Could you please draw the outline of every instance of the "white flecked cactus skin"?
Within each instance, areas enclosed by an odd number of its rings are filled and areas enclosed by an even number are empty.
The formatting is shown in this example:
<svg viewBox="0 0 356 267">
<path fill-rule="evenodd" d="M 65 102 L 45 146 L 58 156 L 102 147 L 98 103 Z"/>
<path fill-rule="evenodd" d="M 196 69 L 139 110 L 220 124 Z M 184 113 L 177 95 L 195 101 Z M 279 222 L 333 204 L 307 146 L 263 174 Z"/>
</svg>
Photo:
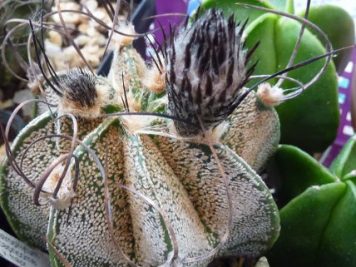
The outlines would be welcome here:
<svg viewBox="0 0 356 267">
<path fill-rule="evenodd" d="M 158 92 L 146 86 L 148 69 L 134 49 L 130 40 L 117 40 L 112 70 L 108 78 L 100 78 L 102 83 L 95 83 L 96 94 L 94 107 L 79 105 L 69 93 L 57 98 L 58 110 L 42 114 L 25 127 L 12 144 L 12 152 L 17 161 L 22 163 L 22 171 L 34 184 L 38 183 L 44 170 L 64 154 L 70 152 L 70 140 L 59 138 L 58 134 L 73 135 L 73 124 L 68 117 L 56 118 L 66 113 L 74 113 L 78 126 L 77 139 L 81 140 L 83 144 L 76 143 L 71 163 L 56 199 L 50 196 L 63 169 L 61 165 L 55 167 L 41 189 L 48 191 L 39 195 L 40 207 L 33 204 L 33 191 L 6 161 L 2 170 L 0 187 L 1 205 L 17 235 L 29 243 L 49 251 L 52 265 L 95 266 L 205 266 L 215 258 L 223 256 L 240 256 L 257 257 L 267 250 L 277 238 L 279 231 L 279 221 L 278 210 L 268 189 L 256 171 L 260 170 L 279 142 L 279 120 L 273 108 L 266 107 L 259 101 L 254 93 L 249 94 L 229 117 L 208 133 L 192 137 L 181 137 L 175 130 L 171 119 L 144 115 L 126 116 L 104 116 L 108 106 L 114 106 L 116 110 L 124 110 L 119 97 L 126 96 L 125 107 L 134 112 L 167 112 L 167 98 L 164 91 Z M 44 137 L 44 139 L 29 147 L 34 140 Z M 73 177 L 79 177 L 76 187 Z M 93 155 L 103 164 L 99 166 Z"/>
</svg>

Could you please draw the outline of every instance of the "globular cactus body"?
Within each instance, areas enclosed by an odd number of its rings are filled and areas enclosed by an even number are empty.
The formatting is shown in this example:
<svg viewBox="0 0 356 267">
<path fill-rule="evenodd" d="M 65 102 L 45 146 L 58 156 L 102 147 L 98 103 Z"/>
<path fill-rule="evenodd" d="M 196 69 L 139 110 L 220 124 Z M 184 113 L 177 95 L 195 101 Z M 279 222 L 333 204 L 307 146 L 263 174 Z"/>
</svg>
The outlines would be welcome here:
<svg viewBox="0 0 356 267">
<path fill-rule="evenodd" d="M 5 165 L 1 177 L 1 203 L 13 228 L 20 238 L 49 251 L 52 265 L 69 263 L 74 266 L 205 266 L 215 258 L 223 256 L 242 256 L 257 257 L 269 248 L 278 236 L 279 228 L 278 210 L 268 189 L 256 171 L 261 169 L 266 160 L 276 147 L 279 139 L 279 123 L 275 110 L 263 105 L 252 92 L 236 108 L 225 113 L 226 103 L 235 104 L 242 88 L 230 88 L 226 97 L 235 98 L 231 103 L 222 97 L 218 98 L 221 103 L 215 103 L 213 112 L 193 108 L 186 112 L 198 111 L 192 121 L 196 123 L 192 132 L 182 133 L 190 125 L 189 118 L 180 116 L 173 107 L 178 107 L 175 98 L 162 93 L 153 92 L 145 86 L 145 74 L 148 70 L 130 44 L 119 42 L 109 78 L 100 78 L 100 82 L 94 82 L 95 93 L 77 98 L 69 92 L 77 88 L 64 88 L 63 96 L 57 96 L 58 110 L 42 114 L 31 122 L 20 134 L 14 142 L 12 149 L 13 155 L 18 163 L 23 159 L 22 172 L 36 185 L 42 182 L 41 193 L 36 186 L 35 200 L 40 202 L 41 206 L 33 205 L 34 191 L 12 167 L 10 158 Z M 213 11 L 204 16 L 199 23 L 219 21 L 223 30 L 230 24 L 230 37 L 240 36 L 233 21 L 227 22 L 219 12 Z M 104 114 L 108 107 L 113 107 L 117 110 L 128 108 L 135 112 L 156 112 L 172 114 L 180 123 L 160 116 Z M 217 109 L 220 113 L 212 125 L 201 114 L 216 115 Z M 176 96 L 181 94 L 173 81 L 167 78 L 168 85 Z M 172 46 L 167 45 L 168 65 L 167 72 L 172 71 L 170 67 Z M 76 116 L 77 130 L 71 117 L 62 113 L 72 113 Z M 56 195 L 52 195 L 60 179 L 61 185 Z M 80 79 L 90 74 L 77 72 Z M 63 174 L 68 157 L 69 170 Z M 222 94 L 216 90 L 212 83 L 212 93 Z M 74 148 L 71 138 L 76 131 Z M 181 95 L 194 102 L 187 93 Z M 220 67 L 216 75 L 226 70 Z M 125 105 L 121 105 L 120 96 L 124 99 Z M 175 74 L 180 76 L 179 69 L 175 69 Z M 44 139 L 33 144 L 39 137 Z M 51 171 L 44 175 L 50 165 Z M 199 130 L 199 121 L 204 125 Z M 243 53 L 239 49 L 233 52 Z M 219 111 L 219 105 L 225 109 Z M 218 81 L 218 76 L 211 80 Z"/>
</svg>

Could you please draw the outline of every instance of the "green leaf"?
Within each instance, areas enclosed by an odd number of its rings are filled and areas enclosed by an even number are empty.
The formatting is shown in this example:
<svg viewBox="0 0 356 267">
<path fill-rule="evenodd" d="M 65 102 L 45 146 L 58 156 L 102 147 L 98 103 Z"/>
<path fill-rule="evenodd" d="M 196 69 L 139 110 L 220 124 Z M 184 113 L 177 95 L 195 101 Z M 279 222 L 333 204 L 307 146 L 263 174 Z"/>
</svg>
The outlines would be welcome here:
<svg viewBox="0 0 356 267">
<path fill-rule="evenodd" d="M 275 38 L 270 38 L 276 36 L 276 29 L 275 25 L 277 24 L 279 17 L 273 14 L 264 14 L 257 19 L 247 28 L 246 33 L 247 37 L 246 42 L 246 47 L 252 47 L 259 42 L 259 46 L 255 52 L 252 56 L 250 62 L 258 62 L 257 66 L 254 73 L 255 75 L 270 74 L 274 73 L 277 69 L 278 64 L 277 59 L 278 59 L 276 47 L 276 42 Z M 251 86 L 257 82 L 254 80 L 248 84 Z"/>
<path fill-rule="evenodd" d="M 242 3 L 270 8 L 273 8 L 267 1 L 249 0 L 218 0 L 220 1 L 212 0 L 203 0 L 201 4 L 202 11 L 211 8 L 218 8 L 223 10 L 226 16 L 233 14 L 236 20 L 243 22 L 248 19 L 250 23 L 260 16 L 264 14 L 264 11 L 260 11 L 252 8 L 246 8 L 238 5 L 235 3 Z"/>
<path fill-rule="evenodd" d="M 356 171 L 354 170 L 344 176 L 342 179 L 344 181 L 351 180 L 355 182 L 356 182 Z"/>
<path fill-rule="evenodd" d="M 281 219 L 281 234 L 275 245 L 270 252 L 268 258 L 271 266 L 278 267 L 295 267 L 342 266 L 338 264 L 334 265 L 328 265 L 322 260 L 320 260 L 322 249 L 326 249 L 323 239 L 330 227 L 335 227 L 332 223 L 336 214 L 339 209 L 338 202 L 342 203 L 341 199 L 349 189 L 344 183 L 332 183 L 321 186 L 313 186 L 294 199 L 280 211 Z M 347 238 L 351 233 L 348 231 L 339 231 L 339 227 L 333 230 L 339 233 L 340 238 Z M 355 247 L 353 244 L 353 251 L 353 255 L 356 255 Z M 353 202 L 347 204 L 355 206 Z M 344 209 L 339 211 L 348 212 Z M 355 265 L 349 265 L 350 267 Z"/>
<path fill-rule="evenodd" d="M 324 74 L 317 82 L 301 95 L 278 106 L 277 109 L 281 123 L 281 142 L 298 146 L 310 152 L 314 152 L 323 151 L 335 138 L 339 121 L 339 115 L 337 91 L 337 78 L 334 66 L 331 63 L 327 68 Z M 264 15 L 252 23 L 247 32 L 247 47 L 252 47 L 257 41 L 261 41 L 261 46 L 255 52 L 250 62 L 255 62 L 259 59 L 255 74 L 271 74 L 285 68 L 288 62 L 293 50 L 300 31 L 300 24 L 291 20 L 273 15 Z M 296 58 L 295 63 L 303 61 L 325 53 L 325 49 L 317 38 L 307 30 L 306 30 L 302 39 L 300 48 Z M 290 72 L 288 76 L 305 83 L 311 80 L 320 70 L 325 60 L 321 60 Z M 297 86 L 290 82 L 284 82 L 282 86 L 285 89 Z"/>
<path fill-rule="evenodd" d="M 356 236 L 356 172 L 349 169 L 340 181 L 314 159 L 304 152 L 297 148 L 283 145 L 277 151 L 273 159 L 273 163 L 281 177 L 281 194 L 293 196 L 293 193 L 297 194 L 299 190 L 309 186 L 309 188 L 293 199 L 280 211 L 281 219 L 281 235 L 268 256 L 272 266 L 331 267 L 335 266 L 352 267 L 356 265 L 356 248 L 355 244 Z M 343 174 L 345 166 L 353 166 L 348 162 L 354 143 L 353 137 L 346 145 L 333 165 L 334 172 Z"/>
<path fill-rule="evenodd" d="M 269 1 L 272 6 L 279 10 L 284 11 L 291 13 L 294 13 L 294 0 L 271 0 Z"/>
<path fill-rule="evenodd" d="M 269 259 L 272 265 L 277 267 L 281 266 L 325 267 L 332 267 L 336 266 L 347 267 L 353 267 L 356 263 L 356 248 L 355 244 L 356 236 L 356 193 L 355 176 L 344 182 L 338 182 L 320 186 L 315 186 L 311 187 L 306 191 L 294 199 L 285 207 L 281 211 L 281 234 L 279 239 L 269 254 Z"/>
<path fill-rule="evenodd" d="M 332 163 L 330 169 L 334 174 L 340 178 L 342 178 L 346 175 L 354 170 L 356 170 L 356 135 L 349 139 L 347 143 L 346 143 L 337 157 Z"/>
<path fill-rule="evenodd" d="M 327 226 L 324 231 L 323 238 L 318 251 L 318 266 L 329 267 L 335 266 L 346 267 L 351 267 L 356 266 L 356 247 L 355 243 L 356 237 L 356 186 L 354 181 L 346 181 L 347 186 L 346 191 L 342 198 L 337 204 L 330 217 Z"/>
<path fill-rule="evenodd" d="M 336 135 L 339 121 L 339 113 L 337 88 L 337 78 L 334 66 L 331 63 L 327 68 L 324 75 L 312 86 L 308 90 L 298 97 L 288 101 L 277 107 L 277 111 L 280 117 L 281 125 L 282 143 L 287 143 L 296 145 L 310 152 L 323 151 L 334 139 Z M 300 24 L 281 18 L 276 26 L 276 51 L 278 51 L 278 64 L 280 70 L 287 64 L 297 39 L 300 29 Z M 318 55 L 325 53 L 325 50 L 317 38 L 308 31 L 306 31 L 303 36 L 300 48 L 296 58 L 296 63 L 306 60 Z M 325 60 L 323 60 L 308 65 L 292 72 L 288 76 L 303 82 L 307 82 L 313 78 L 320 70 Z M 284 88 L 295 86 L 289 82 L 285 82 Z"/>
<path fill-rule="evenodd" d="M 281 185 L 278 191 L 279 196 L 284 203 L 289 201 L 303 192 L 311 186 L 332 183 L 337 181 L 337 178 L 330 173 L 327 169 L 307 153 L 296 147 L 288 145 L 280 145 L 273 157 L 272 163 L 275 174 L 277 174 L 279 178 L 279 182 Z"/>
<path fill-rule="evenodd" d="M 347 11 L 340 7 L 332 5 L 324 5 L 311 7 L 308 18 L 310 21 L 320 27 L 322 31 L 326 33 L 330 40 L 334 49 L 337 49 L 348 46 L 353 45 L 355 40 L 355 28 L 353 20 L 351 16 Z M 352 49 L 348 49 L 337 54 L 333 59 L 337 68 L 339 72 L 343 71 L 347 64 L 351 55 Z M 315 33 L 318 38 L 321 37 L 316 33 Z M 304 16 L 304 12 L 299 15 Z"/>
</svg>

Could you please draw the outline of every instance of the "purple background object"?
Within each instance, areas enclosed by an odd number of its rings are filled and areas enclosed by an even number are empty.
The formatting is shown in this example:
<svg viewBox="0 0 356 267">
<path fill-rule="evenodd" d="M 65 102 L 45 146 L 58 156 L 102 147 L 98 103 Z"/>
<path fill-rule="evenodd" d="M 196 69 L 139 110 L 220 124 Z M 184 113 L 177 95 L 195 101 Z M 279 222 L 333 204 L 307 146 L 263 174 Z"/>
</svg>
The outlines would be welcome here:
<svg viewBox="0 0 356 267">
<path fill-rule="evenodd" d="M 163 35 L 160 29 L 160 24 L 164 27 L 165 32 L 169 33 L 169 25 L 179 25 L 180 22 L 184 20 L 185 16 L 184 17 L 183 14 L 186 14 L 187 8 L 187 4 L 188 0 L 170 0 L 172 1 L 164 0 L 156 0 L 156 11 L 157 15 L 162 15 L 167 14 L 167 16 L 164 16 L 156 18 L 154 25 L 154 29 L 159 29 L 155 33 L 157 40 L 161 43 L 163 39 Z M 181 14 L 182 16 L 178 15 L 169 15 L 170 13 Z"/>
<path fill-rule="evenodd" d="M 342 75 L 339 76 L 339 94 L 340 116 L 340 122 L 337 136 L 334 142 L 328 149 L 324 154 L 321 161 L 325 166 L 329 167 L 332 162 L 336 157 L 344 145 L 348 140 L 355 133 L 352 126 L 350 109 L 351 105 L 351 94 L 352 86 L 353 74 L 356 70 L 356 49 L 354 49 L 350 60 Z"/>
</svg>

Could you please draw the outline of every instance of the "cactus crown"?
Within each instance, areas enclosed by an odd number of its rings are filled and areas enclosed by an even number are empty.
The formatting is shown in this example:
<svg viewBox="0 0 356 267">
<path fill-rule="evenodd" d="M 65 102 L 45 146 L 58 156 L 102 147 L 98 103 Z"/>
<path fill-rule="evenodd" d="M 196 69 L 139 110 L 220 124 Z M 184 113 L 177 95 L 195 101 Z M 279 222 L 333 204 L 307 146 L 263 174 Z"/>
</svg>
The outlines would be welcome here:
<svg viewBox="0 0 356 267">
<path fill-rule="evenodd" d="M 187 129 L 187 125 L 176 121 L 175 125 L 178 132 L 183 135 L 193 135 L 212 128 L 224 120 L 232 113 L 239 103 L 239 99 L 242 94 L 242 89 L 254 69 L 255 65 L 247 68 L 248 61 L 253 51 L 248 54 L 244 48 L 243 33 L 246 24 L 236 23 L 233 17 L 225 18 L 222 11 L 213 9 L 208 11 L 194 22 L 191 26 L 184 27 L 176 33 L 171 34 L 165 51 L 167 67 L 166 73 L 169 108 L 170 112 L 180 118 L 189 119 L 201 127 Z"/>
</svg>

